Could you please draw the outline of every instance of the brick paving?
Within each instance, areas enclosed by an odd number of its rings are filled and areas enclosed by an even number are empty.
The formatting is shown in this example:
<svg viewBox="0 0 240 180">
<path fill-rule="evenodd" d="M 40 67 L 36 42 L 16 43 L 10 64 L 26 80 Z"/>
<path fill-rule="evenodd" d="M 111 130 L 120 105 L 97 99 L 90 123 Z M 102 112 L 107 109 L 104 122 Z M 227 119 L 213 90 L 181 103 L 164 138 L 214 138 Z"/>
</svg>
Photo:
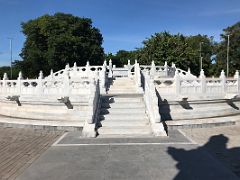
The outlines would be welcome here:
<svg viewBox="0 0 240 180">
<path fill-rule="evenodd" d="M 0 127 L 0 180 L 13 180 L 19 175 L 35 160 L 46 150 L 50 147 L 63 132 L 55 131 L 38 130 L 28 129 L 6 128 Z"/>
</svg>

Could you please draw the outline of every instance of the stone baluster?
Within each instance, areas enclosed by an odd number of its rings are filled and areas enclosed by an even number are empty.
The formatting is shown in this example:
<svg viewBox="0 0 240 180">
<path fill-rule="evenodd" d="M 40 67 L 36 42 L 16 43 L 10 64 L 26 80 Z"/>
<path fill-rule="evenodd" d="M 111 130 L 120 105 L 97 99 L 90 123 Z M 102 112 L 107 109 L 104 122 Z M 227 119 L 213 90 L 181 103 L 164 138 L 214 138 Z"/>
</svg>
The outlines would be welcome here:
<svg viewBox="0 0 240 180">
<path fill-rule="evenodd" d="M 94 104 L 96 92 L 96 81 L 93 79 L 91 79 L 90 82 L 90 90 L 89 105 L 89 114 L 90 112 L 88 119 L 87 117 L 87 122 L 88 124 L 92 124 L 94 119 L 95 107 L 95 102 Z"/>
<path fill-rule="evenodd" d="M 77 64 L 78 63 L 74 62 L 72 75 L 74 79 L 75 77 L 76 79 L 77 73 Z"/>
<path fill-rule="evenodd" d="M 50 71 L 50 77 L 52 81 L 54 79 L 53 70 L 52 68 Z"/>
<path fill-rule="evenodd" d="M 105 83 L 106 85 L 106 68 L 105 64 L 103 64 L 102 69 L 100 72 L 100 79 L 99 77 L 100 81 L 100 90 L 102 94 L 105 94 L 106 92 Z"/>
<path fill-rule="evenodd" d="M 151 65 L 150 76 L 153 77 L 155 76 L 156 71 L 156 67 L 154 61 L 152 61 Z"/>
<path fill-rule="evenodd" d="M 206 92 L 206 78 L 203 68 L 200 72 L 200 76 L 199 77 L 201 81 L 201 90 L 202 94 L 205 94 Z"/>
<path fill-rule="evenodd" d="M 107 61 L 105 59 L 103 64 L 106 68 L 107 66 Z"/>
<path fill-rule="evenodd" d="M 176 66 L 172 61 L 171 68 L 171 74 L 168 74 L 169 76 L 174 77 L 176 70 Z"/>
<path fill-rule="evenodd" d="M 165 61 L 164 68 L 165 77 L 169 76 L 168 75 L 168 66 L 167 61 Z"/>
<path fill-rule="evenodd" d="M 141 77 L 140 66 L 138 62 L 136 65 L 135 63 L 136 73 L 135 71 L 136 78 L 136 82 L 138 87 L 141 87 Z"/>
<path fill-rule="evenodd" d="M 89 61 L 87 61 L 86 66 L 86 76 L 89 76 L 90 74 L 90 65 Z"/>
<path fill-rule="evenodd" d="M 43 80 L 44 76 L 43 78 L 43 73 L 44 72 L 40 71 L 39 76 L 37 80 L 37 91 L 38 95 L 42 95 L 44 90 L 43 87 Z M 33 88 L 31 89 L 32 93 L 34 92 Z"/>
<path fill-rule="evenodd" d="M 240 92 L 240 81 L 239 72 L 237 69 L 234 76 L 234 79 L 236 79 L 237 89 L 237 93 L 239 96 Z"/>
<path fill-rule="evenodd" d="M 63 95 L 67 97 L 69 97 L 70 93 L 70 79 L 69 72 L 67 68 L 65 68 L 63 76 L 65 77 L 63 77 L 63 81 L 62 85 L 63 83 L 62 89 L 63 90 L 61 90 Z"/>
<path fill-rule="evenodd" d="M 22 73 L 20 70 L 17 80 L 17 92 L 19 96 L 21 93 L 21 85 L 22 85 L 21 81 L 23 78 Z"/>
<path fill-rule="evenodd" d="M 181 89 L 181 84 L 180 79 L 181 81 L 179 74 L 180 73 L 176 70 L 174 78 L 175 86 L 176 90 L 176 94 L 179 95 L 180 95 Z"/>
<path fill-rule="evenodd" d="M 112 66 L 112 60 L 110 58 L 109 63 L 109 70 L 108 77 L 111 78 L 113 77 Z"/>
<path fill-rule="evenodd" d="M 3 93 L 7 93 L 7 83 L 8 77 L 7 73 L 4 73 L 3 78 Z"/>
<path fill-rule="evenodd" d="M 131 75 L 131 67 L 130 60 L 128 60 L 127 69 L 128 67 L 128 77 L 132 76 Z"/>
<path fill-rule="evenodd" d="M 222 70 L 220 76 L 222 88 L 222 92 L 224 93 L 228 92 L 227 91 L 226 78 L 224 70 Z"/>
</svg>

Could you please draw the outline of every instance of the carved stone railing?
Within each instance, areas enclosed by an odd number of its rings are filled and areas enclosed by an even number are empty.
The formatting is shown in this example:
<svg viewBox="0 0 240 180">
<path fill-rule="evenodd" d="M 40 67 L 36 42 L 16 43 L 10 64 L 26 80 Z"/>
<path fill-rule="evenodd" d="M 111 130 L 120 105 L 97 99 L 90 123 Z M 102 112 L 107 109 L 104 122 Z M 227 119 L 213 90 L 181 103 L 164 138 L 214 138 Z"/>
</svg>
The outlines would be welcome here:
<svg viewBox="0 0 240 180">
<path fill-rule="evenodd" d="M 0 100 L 4 102 L 5 101 L 16 101 L 19 106 L 22 106 L 21 102 L 27 102 L 28 104 L 35 103 L 33 104 L 40 103 L 38 104 L 45 103 L 64 103 L 68 109 L 73 109 L 76 111 L 73 106 L 72 102 L 77 106 L 84 106 L 83 109 L 88 108 L 87 112 L 86 121 L 83 128 L 85 136 L 92 137 L 96 136 L 95 128 L 96 118 L 96 114 L 99 108 L 100 90 L 104 93 L 105 89 L 106 79 L 106 66 L 91 66 L 90 67 L 88 63 L 86 67 L 79 67 L 75 66 L 71 68 L 67 65 L 65 69 L 53 74 L 52 70 L 50 75 L 44 78 L 42 72 L 39 73 L 39 77 L 36 79 L 23 79 L 21 71 L 17 80 L 8 80 L 6 72 L 4 75 L 3 80 L 0 80 Z"/>
<path fill-rule="evenodd" d="M 153 132 L 156 136 L 165 135 L 166 135 L 163 124 L 161 122 L 161 117 L 159 113 L 158 99 L 154 83 L 154 79 L 150 77 L 148 71 L 145 72 L 141 74 L 143 76 L 144 92 L 144 100 L 146 107 L 147 113 L 149 117 L 151 124 L 151 125 Z"/>
<path fill-rule="evenodd" d="M 182 97 L 198 96 L 207 97 L 213 97 L 232 98 L 237 96 L 240 95 L 240 89 L 239 91 L 240 81 L 239 74 L 238 70 L 233 78 L 226 78 L 224 71 L 222 71 L 220 77 L 218 78 L 206 78 L 204 74 L 204 71 L 202 70 L 199 77 L 195 77 L 189 76 L 186 73 L 186 76 L 180 76 L 180 75 L 177 70 L 174 77 L 175 78 L 161 78 L 155 79 L 155 84 L 159 92 L 163 95 L 170 95 L 170 96 L 174 95 Z"/>
</svg>

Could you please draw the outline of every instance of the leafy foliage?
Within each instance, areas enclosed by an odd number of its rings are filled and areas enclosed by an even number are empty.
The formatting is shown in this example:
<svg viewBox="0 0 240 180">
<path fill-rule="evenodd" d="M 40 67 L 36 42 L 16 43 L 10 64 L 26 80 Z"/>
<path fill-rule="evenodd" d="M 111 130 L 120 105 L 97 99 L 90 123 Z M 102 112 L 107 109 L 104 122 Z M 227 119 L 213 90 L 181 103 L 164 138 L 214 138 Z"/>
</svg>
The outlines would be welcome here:
<svg viewBox="0 0 240 180">
<path fill-rule="evenodd" d="M 222 41 L 218 44 L 217 50 L 216 63 L 216 71 L 221 71 L 219 70 L 224 69 L 226 72 L 227 62 L 227 47 L 228 39 L 227 35 L 231 35 L 229 37 L 230 42 L 229 45 L 229 75 L 233 75 L 234 74 L 236 69 L 240 70 L 240 43 L 239 45 L 240 39 L 240 22 L 239 22 L 235 24 L 231 26 L 230 26 L 223 30 L 223 34 L 221 34 Z"/>
<path fill-rule="evenodd" d="M 104 55 L 102 45 L 103 38 L 100 32 L 96 27 L 92 27 L 92 23 L 91 19 L 77 17 L 69 14 L 57 13 L 54 16 L 46 15 L 40 17 L 34 20 L 31 20 L 25 23 L 22 23 L 22 30 L 26 38 L 22 51 L 20 55 L 23 59 L 23 61 L 14 63 L 21 67 L 24 74 L 30 77 L 36 76 L 41 69 L 45 73 L 49 73 L 50 69 L 53 69 L 55 71 L 63 68 L 67 63 L 72 64 L 76 61 L 78 65 L 85 65 L 87 60 L 92 64 L 102 64 Z"/>
<path fill-rule="evenodd" d="M 214 52 L 214 44 L 211 37 L 204 36 L 200 35 L 194 36 L 185 36 L 181 34 L 172 35 L 167 32 L 160 32 L 162 33 L 157 33 L 147 40 L 143 41 L 143 48 L 137 50 L 139 59 L 141 64 L 150 64 L 153 59 L 157 65 L 163 65 L 166 60 L 169 64 L 173 62 L 179 67 L 186 70 L 189 66 L 194 74 L 198 75 L 200 70 L 200 42 L 202 47 L 201 51 L 201 55 L 203 58 L 203 69 L 207 70 L 205 74 L 209 74 L 208 70 L 211 65 L 211 61 L 210 58 Z"/>
<path fill-rule="evenodd" d="M 111 59 L 114 65 L 118 66 L 116 67 L 121 67 L 129 62 L 127 61 L 130 60 L 132 64 L 133 62 L 134 64 L 134 60 L 138 58 L 136 58 L 137 52 L 138 51 L 130 51 L 120 50 L 115 54 L 117 55 L 114 55 L 111 53 L 105 55 L 105 58 L 108 62 Z"/>
</svg>

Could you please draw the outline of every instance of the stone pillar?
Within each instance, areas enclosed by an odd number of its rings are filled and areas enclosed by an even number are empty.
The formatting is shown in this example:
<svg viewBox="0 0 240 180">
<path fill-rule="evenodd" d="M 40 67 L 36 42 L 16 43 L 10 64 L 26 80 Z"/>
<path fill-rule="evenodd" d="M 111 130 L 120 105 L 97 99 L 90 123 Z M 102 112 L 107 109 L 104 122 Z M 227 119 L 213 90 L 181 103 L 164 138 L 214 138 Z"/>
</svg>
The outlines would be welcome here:
<svg viewBox="0 0 240 180">
<path fill-rule="evenodd" d="M 176 67 L 174 63 L 172 63 L 171 66 L 170 70 L 168 74 L 168 76 L 173 77 L 174 77 L 176 71 Z"/>
<path fill-rule="evenodd" d="M 224 93 L 228 92 L 227 91 L 226 78 L 224 70 L 221 71 L 220 80 L 221 78 L 222 92 Z"/>
<path fill-rule="evenodd" d="M 130 60 L 128 60 L 127 69 L 128 67 L 128 77 L 132 76 L 131 75 L 131 67 Z"/>
<path fill-rule="evenodd" d="M 93 79 L 91 79 L 90 82 L 90 90 L 89 105 L 89 113 L 90 113 L 88 118 L 87 121 L 88 124 L 92 124 L 94 119 L 93 120 L 94 116 L 95 110 L 94 104 L 95 105 L 94 103 L 96 90 L 96 81 Z"/>
<path fill-rule="evenodd" d="M 168 68 L 167 61 L 165 61 L 164 67 L 165 77 L 169 76 L 168 75 Z"/>
<path fill-rule="evenodd" d="M 136 73 L 137 81 L 138 82 L 136 82 L 138 87 L 141 87 L 141 79 L 140 66 L 138 62 L 135 66 L 136 70 L 135 68 L 136 72 L 134 73 Z"/>
<path fill-rule="evenodd" d="M 108 77 L 111 78 L 113 77 L 112 66 L 112 60 L 110 58 L 109 63 L 109 70 Z"/>
<path fill-rule="evenodd" d="M 86 65 L 86 69 L 85 73 L 86 71 L 86 76 L 89 76 L 90 74 L 90 65 L 89 61 L 87 61 Z"/>
<path fill-rule="evenodd" d="M 63 80 L 62 84 L 63 84 L 61 88 L 62 88 L 61 91 L 62 91 L 62 95 L 67 96 L 65 97 L 69 97 L 70 93 L 70 81 L 69 77 L 70 79 L 69 74 L 69 70 L 68 72 L 69 68 L 65 68 L 63 76 Z"/>
<path fill-rule="evenodd" d="M 176 71 L 175 74 L 174 79 L 176 90 L 176 94 L 179 95 L 180 95 L 181 90 L 181 86 L 180 77 L 178 71 Z"/>
<path fill-rule="evenodd" d="M 22 86 L 21 82 L 22 78 L 23 80 L 22 73 L 20 70 L 17 80 L 17 92 L 19 96 L 21 93 L 21 84 Z"/>
<path fill-rule="evenodd" d="M 154 78 L 156 71 L 156 67 L 154 61 L 152 61 L 151 65 L 150 76 Z"/>
<path fill-rule="evenodd" d="M 206 94 L 206 77 L 204 73 L 204 72 L 203 68 L 200 72 L 200 76 L 199 77 L 201 80 L 201 90 L 202 94 Z"/>
<path fill-rule="evenodd" d="M 237 89 L 237 93 L 239 96 L 240 92 L 240 81 L 239 72 L 237 69 L 234 76 L 234 79 L 236 79 Z"/>
<path fill-rule="evenodd" d="M 4 73 L 3 78 L 3 92 L 6 93 L 7 93 L 7 83 L 8 77 L 7 73 Z"/>
<path fill-rule="evenodd" d="M 103 64 L 102 69 L 100 72 L 100 76 L 99 74 L 100 80 L 100 91 L 102 94 L 106 94 L 106 90 L 105 86 L 106 82 L 106 68 L 105 64 Z"/>
<path fill-rule="evenodd" d="M 37 82 L 37 93 L 39 94 L 36 94 L 41 96 L 42 95 L 44 90 L 43 87 L 43 73 L 44 72 L 40 71 L 39 76 Z M 34 92 L 33 90 L 32 92 Z"/>
</svg>

